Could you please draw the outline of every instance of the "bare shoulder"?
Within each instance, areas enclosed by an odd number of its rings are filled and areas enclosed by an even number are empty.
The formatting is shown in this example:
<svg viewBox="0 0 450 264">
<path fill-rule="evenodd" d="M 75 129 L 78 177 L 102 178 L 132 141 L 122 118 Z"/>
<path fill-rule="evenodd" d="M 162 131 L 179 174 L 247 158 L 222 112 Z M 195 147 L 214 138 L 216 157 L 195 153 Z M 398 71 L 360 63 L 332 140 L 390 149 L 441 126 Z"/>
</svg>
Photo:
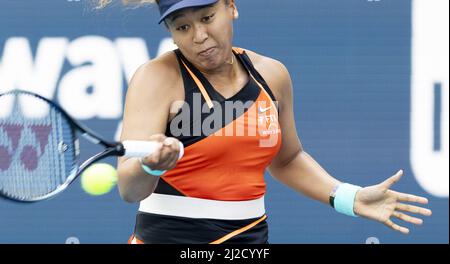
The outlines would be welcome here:
<svg viewBox="0 0 450 264">
<path fill-rule="evenodd" d="M 179 70 L 175 55 L 167 53 L 140 66 L 134 74 L 128 86 L 125 103 L 122 132 L 121 139 L 144 139 L 155 133 L 164 133 L 169 116 L 172 103 L 180 97 L 180 91 L 178 82 L 181 78 L 178 72 Z"/>
<path fill-rule="evenodd" d="M 257 53 L 249 50 L 245 49 L 246 53 L 250 58 L 256 69 L 262 76 L 265 80 L 271 89 L 275 96 L 277 100 L 282 100 L 283 95 L 287 93 L 286 89 L 291 89 L 291 79 L 288 70 L 283 63 L 277 60 Z"/>
<path fill-rule="evenodd" d="M 129 84 L 128 91 L 131 92 L 136 91 L 140 94 L 144 95 L 149 94 L 153 96 L 163 95 L 164 97 L 169 98 L 176 95 L 178 91 L 177 87 L 181 79 L 179 72 L 179 68 L 175 54 L 172 52 L 168 52 L 160 56 L 141 65 L 134 74 Z"/>
</svg>

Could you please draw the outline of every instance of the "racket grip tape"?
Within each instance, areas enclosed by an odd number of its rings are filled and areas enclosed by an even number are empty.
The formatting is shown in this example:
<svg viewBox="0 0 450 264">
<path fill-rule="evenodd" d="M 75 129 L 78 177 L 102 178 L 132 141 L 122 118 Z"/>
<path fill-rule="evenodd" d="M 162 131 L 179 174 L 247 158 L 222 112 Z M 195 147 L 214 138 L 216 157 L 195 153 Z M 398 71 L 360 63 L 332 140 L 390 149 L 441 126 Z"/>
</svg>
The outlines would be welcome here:
<svg viewBox="0 0 450 264">
<path fill-rule="evenodd" d="M 150 141 L 143 141 L 127 140 L 122 142 L 123 145 L 125 149 L 125 154 L 122 156 L 127 157 L 139 157 L 139 158 L 148 156 L 154 152 L 160 147 L 162 143 L 158 142 Z M 184 154 L 184 147 L 182 143 L 180 141 L 179 146 L 180 149 L 179 154 L 179 159 L 181 159 Z"/>
</svg>

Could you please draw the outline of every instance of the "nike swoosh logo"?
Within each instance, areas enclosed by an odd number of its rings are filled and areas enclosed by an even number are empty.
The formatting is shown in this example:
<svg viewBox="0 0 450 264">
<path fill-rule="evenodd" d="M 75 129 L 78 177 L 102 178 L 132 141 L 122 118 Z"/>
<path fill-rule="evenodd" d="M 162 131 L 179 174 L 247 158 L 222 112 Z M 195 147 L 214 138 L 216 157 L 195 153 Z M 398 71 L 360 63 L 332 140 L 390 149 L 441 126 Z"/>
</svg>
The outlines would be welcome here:
<svg viewBox="0 0 450 264">
<path fill-rule="evenodd" d="M 271 108 L 271 106 L 270 106 L 266 108 L 262 108 L 260 105 L 259 109 L 258 107 L 259 113 L 264 113 L 265 112 Z"/>
</svg>

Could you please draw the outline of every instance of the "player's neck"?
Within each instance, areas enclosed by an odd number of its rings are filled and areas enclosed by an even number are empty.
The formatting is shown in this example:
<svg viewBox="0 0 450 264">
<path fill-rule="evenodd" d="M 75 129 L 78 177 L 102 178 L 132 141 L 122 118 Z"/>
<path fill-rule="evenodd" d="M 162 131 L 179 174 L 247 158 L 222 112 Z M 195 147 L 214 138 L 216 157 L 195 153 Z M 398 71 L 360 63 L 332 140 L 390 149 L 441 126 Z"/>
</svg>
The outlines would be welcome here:
<svg viewBox="0 0 450 264">
<path fill-rule="evenodd" d="M 219 67 L 213 70 L 207 71 L 201 71 L 204 76 L 213 84 L 214 83 L 218 83 L 223 84 L 232 83 L 240 77 L 240 74 L 242 70 L 233 53 L 232 54 L 229 60 L 225 62 Z"/>
</svg>

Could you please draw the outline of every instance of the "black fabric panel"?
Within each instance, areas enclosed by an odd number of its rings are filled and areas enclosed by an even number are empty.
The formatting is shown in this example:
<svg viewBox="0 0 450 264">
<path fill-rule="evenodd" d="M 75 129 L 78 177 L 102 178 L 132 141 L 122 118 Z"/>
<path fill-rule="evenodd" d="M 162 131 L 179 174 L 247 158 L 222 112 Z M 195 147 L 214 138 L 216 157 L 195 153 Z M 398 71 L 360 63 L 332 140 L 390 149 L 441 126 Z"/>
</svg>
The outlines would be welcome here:
<svg viewBox="0 0 450 264">
<path fill-rule="evenodd" d="M 265 89 L 273 101 L 276 101 L 276 99 L 272 92 L 270 88 L 267 84 L 265 80 L 256 69 L 251 61 L 251 60 L 244 50 L 244 53 L 237 56 L 242 62 L 243 64 L 247 69 L 255 78 Z"/>
<path fill-rule="evenodd" d="M 178 196 L 186 196 L 180 192 L 172 186 L 166 182 L 163 178 L 160 178 L 157 186 L 154 192 L 154 193 L 171 195 Z"/>
<path fill-rule="evenodd" d="M 197 219 L 181 217 L 169 216 L 138 212 L 136 219 L 135 237 L 147 244 L 207 244 L 221 238 L 226 235 L 232 232 L 248 225 L 258 220 L 259 218 L 240 220 L 226 220 L 204 219 Z M 224 244 L 264 244 L 268 243 L 268 224 L 265 220 L 248 230 L 224 242 Z"/>
</svg>

